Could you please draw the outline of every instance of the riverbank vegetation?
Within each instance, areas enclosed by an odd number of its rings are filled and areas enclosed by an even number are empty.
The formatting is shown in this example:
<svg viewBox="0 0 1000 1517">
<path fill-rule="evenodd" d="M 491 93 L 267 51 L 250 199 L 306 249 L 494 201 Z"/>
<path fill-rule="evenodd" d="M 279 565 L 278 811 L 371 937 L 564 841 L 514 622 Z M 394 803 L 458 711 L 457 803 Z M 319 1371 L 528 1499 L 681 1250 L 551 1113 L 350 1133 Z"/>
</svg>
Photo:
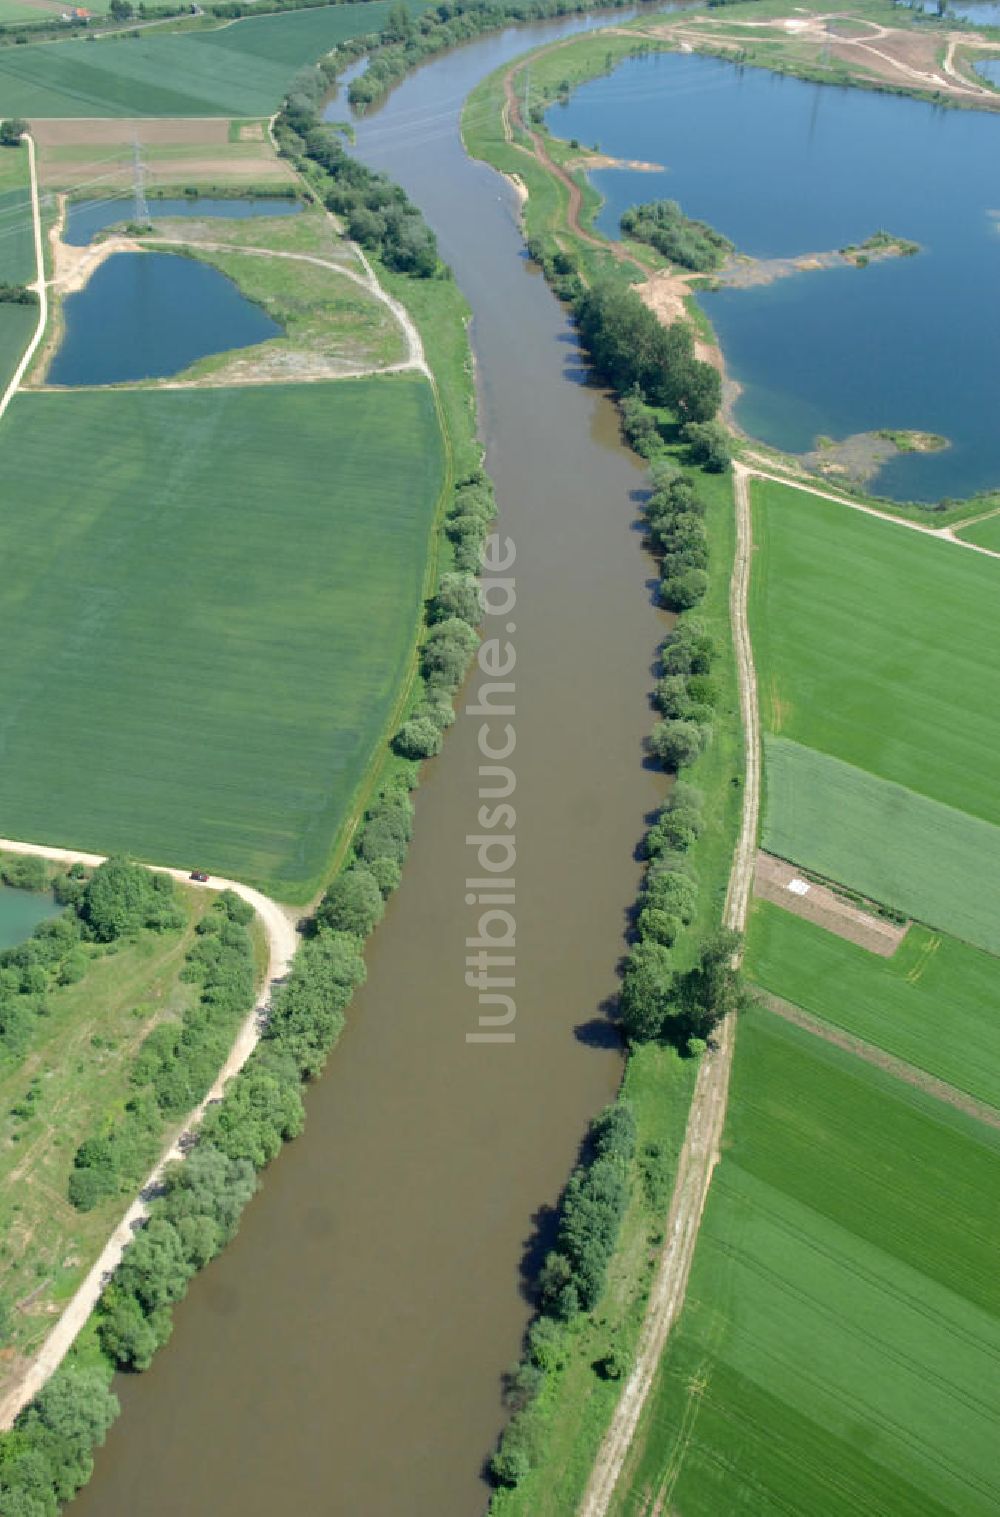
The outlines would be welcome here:
<svg viewBox="0 0 1000 1517">
<path fill-rule="evenodd" d="M 706 223 L 686 216 L 676 201 L 667 199 L 639 204 L 626 210 L 620 218 L 620 227 L 625 236 L 635 241 L 647 243 L 671 263 L 698 272 L 711 272 L 719 269 L 734 249 L 733 243 Z"/>
<path fill-rule="evenodd" d="M 74 865 L 66 874 L 37 858 L 9 855 L 1 861 L 4 880 L 22 889 L 54 889 L 65 910 L 41 924 L 25 942 L 0 954 L 0 1122 L 5 1130 L 0 1171 L 0 1212 L 4 1242 L 0 1263 L 0 1314 L 5 1352 L 0 1360 L 0 1386 L 9 1386 L 81 1281 L 122 1212 L 122 1188 L 133 1191 L 152 1166 L 172 1117 L 151 1105 L 133 1082 L 144 1044 L 177 1037 L 187 1024 L 194 1033 L 199 1016 L 199 985 L 188 973 L 188 959 L 202 940 L 198 929 L 214 914 L 209 897 L 117 860 L 92 873 Z M 110 1180 L 87 1195 L 73 1189 L 80 1172 L 73 1159 L 89 1141 L 94 1159 L 106 1147 L 124 1161 L 127 1135 L 132 1145 L 128 1158 L 136 1172 L 119 1186 Z"/>
</svg>

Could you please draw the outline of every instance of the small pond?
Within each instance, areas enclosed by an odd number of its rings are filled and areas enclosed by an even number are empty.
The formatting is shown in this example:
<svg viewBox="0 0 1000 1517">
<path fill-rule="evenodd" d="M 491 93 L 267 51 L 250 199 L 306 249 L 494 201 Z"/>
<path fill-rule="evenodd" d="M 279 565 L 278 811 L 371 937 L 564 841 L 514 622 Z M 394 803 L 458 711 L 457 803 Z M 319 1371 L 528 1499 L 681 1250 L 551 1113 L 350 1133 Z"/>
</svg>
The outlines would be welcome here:
<svg viewBox="0 0 1000 1517">
<path fill-rule="evenodd" d="M 975 65 L 976 71 L 994 85 L 1000 86 L 1000 57 L 981 61 Z"/>
<path fill-rule="evenodd" d="M 64 304 L 65 335 L 48 371 L 47 383 L 68 386 L 125 383 L 174 375 L 204 356 L 257 344 L 281 334 L 282 328 L 259 306 L 245 298 L 234 283 L 210 265 L 170 253 L 138 252 L 113 254 L 98 267 L 82 291 L 67 297 Z"/>
<path fill-rule="evenodd" d="M 148 201 L 150 220 L 154 221 L 170 217 L 191 217 L 244 219 L 293 215 L 301 210 L 301 202 L 289 197 L 216 198 L 201 196 L 187 196 L 175 198 L 152 198 Z M 132 218 L 132 205 L 130 200 L 120 198 L 71 201 L 68 206 L 67 221 L 62 240 L 73 246 L 86 246 L 97 233 L 111 226 L 126 222 Z"/>
<path fill-rule="evenodd" d="M 24 941 L 40 923 L 59 914 L 63 908 L 59 906 L 51 892 L 45 891 L 37 892 L 11 888 L 0 884 L 0 950 L 12 947 Z"/>
<path fill-rule="evenodd" d="M 996 0 L 959 0 L 959 4 L 948 1 L 944 17 L 945 21 L 951 18 L 963 20 L 977 26 L 1000 26 L 1000 3 Z M 913 3 L 901 4 L 901 8 L 922 10 L 926 14 L 939 15 L 938 0 L 921 0 L 921 3 Z"/>
</svg>

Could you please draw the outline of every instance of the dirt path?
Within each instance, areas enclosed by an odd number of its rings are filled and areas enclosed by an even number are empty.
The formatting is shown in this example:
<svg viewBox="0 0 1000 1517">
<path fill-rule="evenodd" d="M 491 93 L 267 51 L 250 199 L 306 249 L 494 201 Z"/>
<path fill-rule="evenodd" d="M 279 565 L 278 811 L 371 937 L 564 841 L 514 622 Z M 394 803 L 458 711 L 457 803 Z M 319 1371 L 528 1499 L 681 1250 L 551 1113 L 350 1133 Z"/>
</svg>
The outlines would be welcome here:
<svg viewBox="0 0 1000 1517">
<path fill-rule="evenodd" d="M 579 1510 L 579 1517 L 604 1517 L 614 1494 L 670 1332 L 682 1308 L 711 1177 L 720 1155 L 735 1034 L 735 1020 L 730 1016 L 719 1027 L 713 1049 L 703 1057 L 696 1082 L 665 1231 L 665 1241 L 636 1350 L 635 1363 L 599 1451 Z M 731 617 L 738 672 L 745 751 L 744 802 L 740 833 L 730 875 L 724 917 L 726 925 L 740 931 L 745 927 L 754 873 L 760 792 L 760 744 L 756 677 L 747 613 L 752 544 L 749 492 L 745 468 L 735 463 L 733 479 L 737 537 L 730 595 Z"/>
<path fill-rule="evenodd" d="M 386 307 L 402 330 L 407 346 L 406 361 L 369 372 L 395 372 L 414 369 L 431 378 L 419 332 L 405 308 L 383 288 L 362 249 L 356 244 L 346 243 L 358 258 L 364 272 L 360 274 L 344 265 L 315 255 L 193 239 L 154 237 L 140 241 L 126 236 L 112 236 L 97 244 L 78 250 L 57 239 L 52 242 L 56 258 L 56 275 L 51 284 L 63 294 L 79 291 L 103 262 L 116 253 L 141 251 L 146 247 L 182 247 L 298 261 L 321 267 L 352 281 Z"/>
<path fill-rule="evenodd" d="M 273 986 L 287 975 L 298 944 L 294 917 L 273 900 L 239 882 L 214 877 L 201 887 L 210 891 L 232 890 L 252 906 L 267 933 L 269 956 L 265 980 L 256 1006 L 240 1027 L 227 1058 L 206 1096 L 184 1121 L 183 1128 L 165 1150 L 60 1317 L 20 1379 L 0 1402 L 0 1428 L 9 1428 L 21 1409 L 33 1398 L 58 1367 L 91 1314 L 107 1281 L 120 1261 L 123 1252 L 148 1215 L 149 1200 L 167 1164 L 183 1157 L 210 1104 L 220 1099 L 229 1080 L 242 1068 L 260 1039 Z M 39 857 L 66 864 L 79 861 L 91 867 L 100 864 L 103 856 L 0 838 L 0 850 Z M 190 884 L 187 871 L 168 868 L 159 871 Z"/>
<path fill-rule="evenodd" d="M 992 1127 L 1000 1129 L 1000 1111 L 880 1048 L 812 1015 L 792 1003 L 766 992 L 758 991 L 758 999 L 768 1010 L 793 1024 L 881 1069 L 907 1084 Z"/>
<path fill-rule="evenodd" d="M 38 321 L 31 339 L 8 385 L 0 398 L 0 419 L 4 415 L 28 368 L 42 339 L 48 317 L 48 299 L 46 285 L 36 162 L 36 151 L 33 138 L 26 133 L 24 138 L 28 149 L 33 230 L 36 264 L 36 279 L 30 287 L 38 294 Z"/>
<path fill-rule="evenodd" d="M 890 512 L 852 500 L 848 497 L 810 484 L 799 474 L 784 474 L 762 466 L 756 461 L 761 456 L 749 451 L 745 456 L 755 462 L 735 465 L 743 474 L 791 486 L 800 491 L 827 500 L 890 523 L 995 559 L 1000 557 L 1000 552 L 966 540 L 956 535 L 956 528 L 949 526 L 934 528 Z M 997 513 L 989 511 L 970 520 L 978 521 Z M 958 530 L 969 523 L 961 522 L 957 524 Z"/>
</svg>

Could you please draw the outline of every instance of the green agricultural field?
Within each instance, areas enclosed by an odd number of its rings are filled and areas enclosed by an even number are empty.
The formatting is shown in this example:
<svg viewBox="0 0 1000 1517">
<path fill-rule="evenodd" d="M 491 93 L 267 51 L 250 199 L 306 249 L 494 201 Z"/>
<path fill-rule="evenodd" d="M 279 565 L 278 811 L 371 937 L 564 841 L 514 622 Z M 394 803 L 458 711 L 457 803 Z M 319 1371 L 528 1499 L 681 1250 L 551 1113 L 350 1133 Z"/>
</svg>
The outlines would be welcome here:
<svg viewBox="0 0 1000 1517">
<path fill-rule="evenodd" d="M 912 926 L 892 958 L 882 958 L 766 901 L 755 902 L 747 940 L 746 969 L 754 984 L 877 1046 L 982 1101 L 1000 1106 L 1000 959 L 920 927 Z"/>
<path fill-rule="evenodd" d="M 613 1511 L 635 1517 L 658 1509 L 692 1517 L 740 1514 L 847 1514 L 853 1517 L 992 1517 L 1000 1505 L 995 1429 L 1000 1411 L 1000 1282 L 995 1265 L 996 1216 L 1000 1200 L 1000 1135 L 766 1012 L 745 1016 L 738 1035 L 724 1157 L 711 1188 L 683 1314 L 664 1358 Z"/>
<path fill-rule="evenodd" d="M 431 387 L 420 376 L 402 375 L 322 384 L 183 391 L 97 391 L 17 395 L 0 434 L 0 561 L 0 606 L 6 633 L 0 672 L 0 834 L 252 878 L 289 899 L 305 899 L 321 878 L 339 829 L 394 710 L 410 661 L 444 464 Z"/>
<path fill-rule="evenodd" d="M 27 147 L 0 148 L 0 283 L 27 284 L 36 278 L 36 270 Z"/>
<path fill-rule="evenodd" d="M 174 34 L 152 31 L 121 40 L 88 41 L 83 39 L 0 49 L 0 95 L 5 113 L 31 117 L 186 116 L 268 116 L 276 110 L 293 75 L 348 38 L 381 30 L 388 16 L 393 0 L 365 1 L 248 19 L 205 30 Z M 425 0 L 407 0 L 414 12 L 425 8 Z"/>
<path fill-rule="evenodd" d="M 4 392 L 11 379 L 38 321 L 38 307 L 16 304 L 0 303 L 0 395 Z"/>
<path fill-rule="evenodd" d="M 765 737 L 765 788 L 762 839 L 764 848 L 920 921 L 996 953 L 1000 953 L 1000 828 L 824 754 L 784 739 Z"/>
<path fill-rule="evenodd" d="M 996 514 L 970 526 L 958 529 L 958 535 L 964 539 L 1000 553 L 1000 514 Z"/>
<path fill-rule="evenodd" d="M 750 609 L 765 728 L 991 822 L 1000 823 L 1000 659 L 1000 562 L 778 484 L 753 482 L 755 557 Z"/>
</svg>

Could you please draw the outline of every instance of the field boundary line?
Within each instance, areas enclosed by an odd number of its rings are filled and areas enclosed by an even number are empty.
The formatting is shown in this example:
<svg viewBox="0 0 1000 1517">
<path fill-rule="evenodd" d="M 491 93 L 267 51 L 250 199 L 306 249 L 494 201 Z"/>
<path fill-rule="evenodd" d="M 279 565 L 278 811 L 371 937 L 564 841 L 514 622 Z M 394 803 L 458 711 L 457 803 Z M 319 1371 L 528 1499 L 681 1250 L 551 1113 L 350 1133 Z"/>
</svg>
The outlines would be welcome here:
<svg viewBox="0 0 1000 1517">
<path fill-rule="evenodd" d="M 262 1036 L 273 987 L 286 976 L 299 943 L 295 924 L 277 902 L 239 881 L 214 877 L 198 884 L 209 891 L 231 890 L 252 906 L 267 935 L 269 957 L 263 985 L 250 1014 L 242 1021 L 228 1055 L 205 1097 L 185 1118 L 179 1132 L 175 1133 L 35 1356 L 28 1363 L 18 1384 L 0 1401 L 0 1429 L 9 1429 L 18 1415 L 57 1370 L 92 1313 L 107 1282 L 119 1264 L 125 1250 L 148 1217 L 150 1205 L 168 1163 L 183 1159 L 209 1107 L 222 1098 L 227 1083 L 243 1068 Z M 93 868 L 105 861 L 102 855 L 0 838 L 0 851 L 33 856 L 67 864 L 79 862 Z M 192 884 L 186 870 L 148 866 L 177 880 Z"/>
<path fill-rule="evenodd" d="M 1000 558 L 1000 552 L 966 540 L 956 535 L 962 528 L 997 513 L 993 510 L 967 521 L 957 522 L 955 526 L 933 527 L 851 499 L 845 496 L 804 482 L 798 477 L 786 475 L 766 469 L 755 463 L 741 463 L 737 466 L 747 475 L 788 486 L 797 490 L 850 508 L 861 513 L 995 559 Z"/>
<path fill-rule="evenodd" d="M 28 149 L 33 231 L 36 262 L 36 280 L 29 288 L 34 289 L 38 296 L 39 313 L 36 328 L 0 401 L 0 419 L 4 415 L 28 368 L 42 339 L 48 316 L 48 300 L 45 275 L 44 255 L 38 187 L 35 144 L 30 134 L 25 133 L 23 137 Z"/>
<path fill-rule="evenodd" d="M 868 1041 L 846 1031 L 789 1001 L 757 987 L 758 1002 L 769 1012 L 792 1024 L 880 1069 L 906 1084 L 993 1128 L 1000 1129 L 1000 1111 L 971 1095 Z"/>
<path fill-rule="evenodd" d="M 665 1239 L 636 1349 L 635 1362 L 602 1442 L 577 1517 L 606 1517 L 671 1331 L 683 1306 L 710 1183 L 721 1150 L 736 1029 L 732 1013 L 719 1025 L 711 1048 L 701 1058 L 665 1230 Z M 756 857 L 760 798 L 761 759 L 757 681 L 747 615 L 752 551 L 752 523 L 746 468 L 734 461 L 733 473 L 736 543 L 730 586 L 730 610 L 744 739 L 744 799 L 740 830 L 730 874 L 724 911 L 725 926 L 740 932 L 746 925 Z"/>
</svg>

